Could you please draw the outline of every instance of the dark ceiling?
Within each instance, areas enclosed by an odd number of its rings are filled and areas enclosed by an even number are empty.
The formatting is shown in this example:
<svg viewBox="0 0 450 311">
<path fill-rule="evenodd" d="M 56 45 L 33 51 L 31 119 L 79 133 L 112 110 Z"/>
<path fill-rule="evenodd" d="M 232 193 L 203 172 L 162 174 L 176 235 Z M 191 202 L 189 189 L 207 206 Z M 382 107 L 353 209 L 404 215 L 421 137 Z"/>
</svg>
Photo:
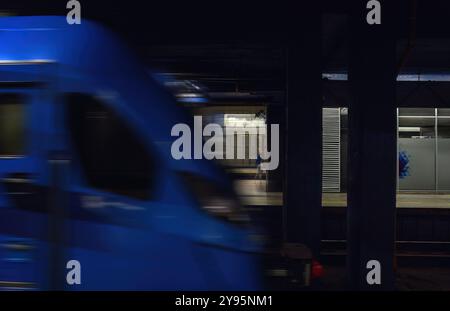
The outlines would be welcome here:
<svg viewBox="0 0 450 311">
<path fill-rule="evenodd" d="M 247 1 L 204 1 L 200 2 L 167 0 L 163 1 L 124 0 L 120 1 L 106 0 L 82 0 L 82 17 L 99 21 L 117 33 L 135 49 L 148 66 L 157 71 L 175 73 L 180 77 L 198 80 L 214 90 L 275 91 L 284 90 L 286 54 L 285 41 L 287 37 L 294 35 L 289 23 L 309 13 L 306 1 L 292 1 L 288 4 Z M 450 72 L 450 1 L 398 0 L 398 9 L 395 32 L 398 39 L 398 57 L 401 58 L 409 42 L 413 47 L 406 60 L 404 70 L 414 72 Z M 337 1 L 323 0 L 314 2 L 322 11 L 323 46 L 322 59 L 324 71 L 345 71 L 347 65 L 348 45 L 347 13 L 352 1 Z M 15 15 L 66 15 L 66 0 L 43 0 L 37 1 L 1 0 L 0 12 Z"/>
</svg>

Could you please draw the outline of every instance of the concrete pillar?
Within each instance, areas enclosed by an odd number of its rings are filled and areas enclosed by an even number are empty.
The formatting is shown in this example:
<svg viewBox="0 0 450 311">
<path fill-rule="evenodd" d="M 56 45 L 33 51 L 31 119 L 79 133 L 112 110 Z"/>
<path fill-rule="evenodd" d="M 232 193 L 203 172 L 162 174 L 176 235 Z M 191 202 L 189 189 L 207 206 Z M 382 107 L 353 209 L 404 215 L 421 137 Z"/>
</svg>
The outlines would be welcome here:
<svg viewBox="0 0 450 311">
<path fill-rule="evenodd" d="M 381 1 L 381 25 L 369 25 L 366 20 L 366 16 L 369 11 L 366 7 L 367 1 L 352 1 L 350 7 L 350 29 L 349 82 L 351 97 L 349 109 L 348 206 L 348 270 L 351 289 L 378 290 L 389 290 L 394 288 L 394 275 L 393 266 L 395 241 L 396 167 L 396 115 L 395 88 L 396 54 L 393 22 L 394 10 L 391 1 Z M 370 285 L 367 281 L 367 275 L 372 269 L 366 267 L 373 259 L 381 264 L 381 284 Z"/>
<path fill-rule="evenodd" d="M 285 147 L 286 125 L 286 121 L 285 105 L 279 104 L 269 104 L 266 111 L 267 113 L 266 121 L 268 125 L 268 138 L 269 146 L 272 146 L 270 139 L 271 137 L 270 132 L 271 134 L 270 125 L 273 124 L 279 124 L 279 159 L 280 159 L 278 168 L 274 170 L 268 171 L 268 179 L 267 192 L 283 192 L 283 184 L 285 159 Z"/>
<path fill-rule="evenodd" d="M 306 11 L 297 13 L 290 17 L 290 25 L 287 52 L 287 107 L 286 111 L 287 133 L 284 201 L 285 205 L 284 222 L 286 230 L 285 235 L 287 241 L 306 244 L 317 257 L 320 250 L 320 213 L 321 209 L 322 125 L 321 64 L 321 12 L 318 4 L 308 6 Z"/>
</svg>

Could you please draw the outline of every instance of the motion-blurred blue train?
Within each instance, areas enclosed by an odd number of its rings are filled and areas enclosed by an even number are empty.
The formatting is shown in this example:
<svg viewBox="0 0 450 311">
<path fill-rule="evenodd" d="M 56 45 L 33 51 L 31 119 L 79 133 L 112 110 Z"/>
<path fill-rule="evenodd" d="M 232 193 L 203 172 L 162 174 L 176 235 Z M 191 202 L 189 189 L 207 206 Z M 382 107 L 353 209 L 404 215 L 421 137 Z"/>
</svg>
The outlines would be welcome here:
<svg viewBox="0 0 450 311">
<path fill-rule="evenodd" d="M 157 83 L 113 35 L 99 25 L 83 20 L 81 25 L 67 25 L 65 17 L 0 17 L 0 289 L 128 290 L 253 290 L 262 287 L 258 252 L 261 248 L 254 239 L 228 180 L 222 171 L 206 160 L 173 160 L 170 150 L 173 139 L 170 135 L 173 124 L 191 122 L 169 94 Z M 70 285 L 66 277 L 70 269 L 65 265 L 71 260 L 77 260 L 81 266 L 81 284 Z"/>
</svg>

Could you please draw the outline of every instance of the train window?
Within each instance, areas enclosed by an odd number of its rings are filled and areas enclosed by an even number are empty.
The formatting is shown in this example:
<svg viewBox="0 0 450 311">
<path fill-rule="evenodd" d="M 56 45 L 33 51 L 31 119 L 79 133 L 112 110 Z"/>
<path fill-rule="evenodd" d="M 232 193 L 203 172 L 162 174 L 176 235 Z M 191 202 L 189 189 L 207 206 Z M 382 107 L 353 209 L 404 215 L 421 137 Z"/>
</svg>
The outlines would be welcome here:
<svg viewBox="0 0 450 311">
<path fill-rule="evenodd" d="M 0 157 L 20 156 L 25 154 L 25 106 L 23 97 L 18 94 L 12 94 L 7 93 L 3 94 L 0 94 Z"/>
<path fill-rule="evenodd" d="M 88 183 L 95 188 L 106 191 L 139 199 L 149 199 L 153 181 L 152 174 L 154 166 L 152 157 L 148 149 L 137 135 L 116 112 L 96 98 L 82 94 L 67 94 L 68 120 L 69 129 L 74 148 L 79 157 L 81 166 Z"/>
</svg>

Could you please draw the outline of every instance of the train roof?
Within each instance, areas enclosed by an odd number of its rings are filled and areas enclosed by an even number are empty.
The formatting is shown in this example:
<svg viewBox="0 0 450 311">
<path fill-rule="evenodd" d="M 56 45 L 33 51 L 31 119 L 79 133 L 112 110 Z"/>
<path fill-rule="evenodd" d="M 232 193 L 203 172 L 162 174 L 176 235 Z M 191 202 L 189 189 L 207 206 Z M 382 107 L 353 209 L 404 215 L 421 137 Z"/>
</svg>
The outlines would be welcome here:
<svg viewBox="0 0 450 311">
<path fill-rule="evenodd" d="M 0 63 L 16 61 L 18 62 L 43 61 L 55 62 L 81 70 L 100 73 L 105 72 L 119 72 L 139 70 L 137 64 L 133 62 L 134 56 L 111 32 L 99 24 L 82 18 L 81 24 L 68 25 L 65 16 L 36 16 L 24 17 L 0 17 Z"/>
</svg>

